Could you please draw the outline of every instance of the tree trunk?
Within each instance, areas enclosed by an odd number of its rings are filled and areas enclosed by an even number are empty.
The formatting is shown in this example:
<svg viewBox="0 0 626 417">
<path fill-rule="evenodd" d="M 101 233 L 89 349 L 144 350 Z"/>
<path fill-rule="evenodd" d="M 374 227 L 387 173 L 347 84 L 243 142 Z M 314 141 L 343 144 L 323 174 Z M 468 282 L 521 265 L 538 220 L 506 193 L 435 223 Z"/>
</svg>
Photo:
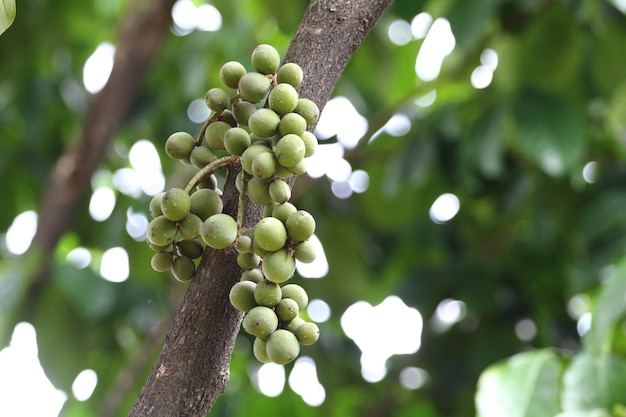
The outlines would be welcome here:
<svg viewBox="0 0 626 417">
<path fill-rule="evenodd" d="M 209 250 L 204 255 L 193 280 L 178 310 L 160 355 L 130 413 L 129 417 L 150 416 L 176 417 L 205 416 L 224 390 L 229 379 L 229 364 L 242 315 L 230 305 L 228 296 L 230 289 L 240 278 L 242 272 L 236 262 L 236 252 Z M 318 1 L 310 3 L 284 61 L 297 63 L 302 67 L 305 77 L 299 89 L 300 96 L 314 100 L 322 110 L 338 79 L 355 51 L 389 5 L 392 0 Z M 234 179 L 240 168 L 237 164 L 230 167 L 224 191 L 224 212 L 235 216 L 237 208 L 238 193 L 234 186 Z M 262 211 L 248 200 L 245 209 L 244 226 L 251 227 L 262 217 Z"/>
</svg>

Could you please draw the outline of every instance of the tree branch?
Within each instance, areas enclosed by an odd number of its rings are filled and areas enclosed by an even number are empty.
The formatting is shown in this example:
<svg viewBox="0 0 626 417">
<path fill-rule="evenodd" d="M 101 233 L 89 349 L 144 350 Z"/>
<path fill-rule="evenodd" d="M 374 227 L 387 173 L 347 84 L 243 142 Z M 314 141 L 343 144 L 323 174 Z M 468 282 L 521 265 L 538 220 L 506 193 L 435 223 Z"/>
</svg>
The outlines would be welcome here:
<svg viewBox="0 0 626 417">
<path fill-rule="evenodd" d="M 228 294 L 232 286 L 240 279 L 241 271 L 236 262 L 236 253 L 225 251 L 207 250 L 194 278 L 176 315 L 162 351 L 128 417 L 150 416 L 159 417 L 171 416 L 186 417 L 205 416 L 228 384 L 230 360 L 242 315 L 230 305 Z M 304 71 L 305 78 L 299 89 L 300 95 L 314 101 L 322 110 L 336 83 L 353 54 L 390 4 L 392 0 L 320 1 L 310 3 L 284 61 L 298 63 Z M 234 167 L 229 171 L 224 192 L 224 212 L 235 216 L 238 203 L 238 194 L 233 181 L 240 167 Z M 262 216 L 261 208 L 247 202 L 243 225 L 251 228 Z"/>
</svg>

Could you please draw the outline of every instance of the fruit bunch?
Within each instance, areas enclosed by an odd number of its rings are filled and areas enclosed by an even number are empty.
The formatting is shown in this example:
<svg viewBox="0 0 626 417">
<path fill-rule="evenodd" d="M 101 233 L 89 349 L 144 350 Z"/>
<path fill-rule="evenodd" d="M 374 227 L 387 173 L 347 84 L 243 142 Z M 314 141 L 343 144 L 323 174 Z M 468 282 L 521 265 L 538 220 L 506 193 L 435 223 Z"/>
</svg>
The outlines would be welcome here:
<svg viewBox="0 0 626 417">
<path fill-rule="evenodd" d="M 300 345 L 314 344 L 320 334 L 317 325 L 304 320 L 298 315 L 308 304 L 307 292 L 298 284 L 284 284 L 295 274 L 296 260 L 307 263 L 315 259 L 315 249 L 309 240 L 317 226 L 312 215 L 290 203 L 291 191 L 287 178 L 305 173 L 305 159 L 315 152 L 318 138 L 306 128 L 313 127 L 319 116 L 319 108 L 310 100 L 299 97 L 296 89 L 303 79 L 303 70 L 295 63 L 280 64 L 280 56 L 273 46 L 263 44 L 256 47 L 250 56 L 255 71 L 249 71 L 239 62 L 231 61 L 220 67 L 220 78 L 226 88 L 210 88 L 205 97 L 211 113 L 196 139 L 187 132 L 176 132 L 167 139 L 165 149 L 168 156 L 199 169 L 185 189 L 173 188 L 153 196 L 149 207 L 152 218 L 147 231 L 147 243 L 155 252 L 150 263 L 156 271 L 170 271 L 178 281 L 188 281 L 194 277 L 197 261 L 207 247 L 237 251 L 237 264 L 243 269 L 241 280 L 231 288 L 229 299 L 235 308 L 245 313 L 242 324 L 243 330 L 255 337 L 253 353 L 260 362 L 290 363 L 299 355 Z M 223 212 L 223 203 L 215 171 L 236 167 L 238 162 L 242 168 L 233 184 L 240 194 L 237 218 Z M 247 196 L 252 203 L 263 206 L 264 216 L 253 228 L 243 228 L 243 213 Z"/>
</svg>

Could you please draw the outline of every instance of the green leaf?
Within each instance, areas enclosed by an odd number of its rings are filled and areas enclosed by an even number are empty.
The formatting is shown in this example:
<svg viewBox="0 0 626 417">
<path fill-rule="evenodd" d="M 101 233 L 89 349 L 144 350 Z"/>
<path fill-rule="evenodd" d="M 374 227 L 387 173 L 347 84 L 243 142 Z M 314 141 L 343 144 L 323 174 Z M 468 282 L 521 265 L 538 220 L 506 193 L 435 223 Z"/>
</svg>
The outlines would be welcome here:
<svg viewBox="0 0 626 417">
<path fill-rule="evenodd" d="M 550 349 L 530 351 L 515 355 L 508 359 L 491 366 L 484 371 L 479 378 L 478 389 L 475 399 L 478 417 L 552 417 L 560 411 L 559 402 L 559 381 L 562 369 L 561 359 Z"/>
<path fill-rule="evenodd" d="M 568 366 L 563 377 L 562 408 L 566 411 L 592 410 L 600 408 L 610 409 L 618 403 L 626 403 L 626 362 L 621 359 L 611 355 L 598 355 L 584 352 L 577 355 Z"/>
<path fill-rule="evenodd" d="M 16 13 L 16 9 L 15 0 L 0 0 L 0 35 L 4 32 L 10 27 L 13 22 L 15 18 Z"/>
<path fill-rule="evenodd" d="M 610 330 L 618 319 L 623 316 L 626 311 L 626 305 L 624 302 L 624 296 L 626 293 L 626 258 L 624 258 L 616 266 L 601 288 L 596 304 L 596 307 L 592 314 L 591 328 L 585 335 L 584 339 L 585 349 L 594 353 L 600 353 L 607 342 Z"/>
<path fill-rule="evenodd" d="M 575 168 L 585 148 L 587 135 L 584 122 L 585 116 L 581 111 L 560 98 L 553 96 L 535 93 L 526 93 L 519 98 L 515 105 L 515 114 L 518 132 L 518 147 L 529 157 L 535 160 L 540 167 L 547 173 L 553 176 L 559 176 Z"/>
</svg>

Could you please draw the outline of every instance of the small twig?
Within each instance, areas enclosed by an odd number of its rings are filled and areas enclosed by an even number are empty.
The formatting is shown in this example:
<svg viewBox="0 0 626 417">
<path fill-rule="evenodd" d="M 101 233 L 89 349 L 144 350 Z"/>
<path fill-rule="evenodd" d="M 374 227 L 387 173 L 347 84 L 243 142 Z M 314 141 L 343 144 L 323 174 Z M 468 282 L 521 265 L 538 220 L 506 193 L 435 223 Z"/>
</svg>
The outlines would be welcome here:
<svg viewBox="0 0 626 417">
<path fill-rule="evenodd" d="M 190 193 L 194 186 L 195 186 L 199 183 L 201 179 L 210 174 L 235 162 L 240 156 L 227 156 L 218 159 L 208 164 L 201 169 L 189 182 L 185 188 L 186 193 Z"/>
</svg>

